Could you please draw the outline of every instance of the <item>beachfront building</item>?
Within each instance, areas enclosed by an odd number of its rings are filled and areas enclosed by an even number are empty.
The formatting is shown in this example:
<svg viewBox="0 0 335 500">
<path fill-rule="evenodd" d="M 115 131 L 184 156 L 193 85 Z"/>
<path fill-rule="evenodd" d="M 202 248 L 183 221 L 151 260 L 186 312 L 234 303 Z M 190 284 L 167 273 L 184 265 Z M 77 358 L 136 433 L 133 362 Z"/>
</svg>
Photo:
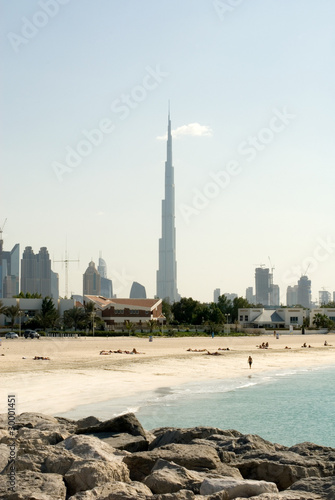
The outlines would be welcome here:
<svg viewBox="0 0 335 500">
<path fill-rule="evenodd" d="M 42 305 L 43 299 L 41 298 L 32 299 L 22 298 L 9 298 L 5 299 L 2 299 L 3 304 L 5 307 L 14 306 L 19 306 L 20 314 L 15 321 L 17 325 L 19 325 L 20 329 L 24 330 L 26 322 L 31 319 L 42 310 Z M 61 317 L 62 317 L 65 311 L 71 309 L 75 306 L 75 299 L 59 299 L 57 300 L 53 298 L 52 300 Z M 10 324 L 10 319 L 4 315 L 0 315 L 0 326 L 6 326 Z"/>
<path fill-rule="evenodd" d="M 93 302 L 95 306 L 96 312 L 106 324 L 108 330 L 112 330 L 116 326 L 124 325 L 128 322 L 145 326 L 147 321 L 151 320 L 158 321 L 156 322 L 165 324 L 165 317 L 162 312 L 162 299 L 129 299 L 115 298 L 109 299 L 102 296 L 86 295 L 84 297 L 84 303 Z"/>
<path fill-rule="evenodd" d="M 177 274 L 176 251 L 175 209 L 175 197 L 174 174 L 174 168 L 172 164 L 172 139 L 170 114 L 169 112 L 168 119 L 167 158 L 165 165 L 165 198 L 162 202 L 162 236 L 159 240 L 159 266 L 156 277 L 157 281 L 157 297 L 164 299 L 172 303 L 180 299 L 177 288 Z"/>
<path fill-rule="evenodd" d="M 101 277 L 98 271 L 95 266 L 95 262 L 91 261 L 88 266 L 83 276 L 83 295 L 101 295 Z"/>
<path fill-rule="evenodd" d="M 317 314 L 323 315 L 327 316 L 330 320 L 335 322 L 335 308 L 327 308 L 321 307 L 323 308 L 314 308 L 310 310 L 310 326 L 313 326 L 314 319 Z"/>
<path fill-rule="evenodd" d="M 278 308 L 274 309 L 264 308 L 244 308 L 238 309 L 238 320 L 242 327 L 259 328 L 274 328 L 272 329 L 288 328 L 291 326 L 302 326 L 304 319 L 306 316 L 306 310 L 303 308 Z"/>
</svg>

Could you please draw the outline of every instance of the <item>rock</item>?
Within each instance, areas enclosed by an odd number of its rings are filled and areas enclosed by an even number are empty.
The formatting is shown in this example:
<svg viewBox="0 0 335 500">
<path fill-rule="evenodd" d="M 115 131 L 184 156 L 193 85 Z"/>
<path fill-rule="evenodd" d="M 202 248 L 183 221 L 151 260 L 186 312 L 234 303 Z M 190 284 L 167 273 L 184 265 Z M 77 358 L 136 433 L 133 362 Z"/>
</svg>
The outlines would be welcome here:
<svg viewBox="0 0 335 500">
<path fill-rule="evenodd" d="M 218 455 L 214 448 L 208 446 L 198 445 L 173 444 L 157 448 L 151 451 L 135 453 L 124 457 L 123 461 L 129 466 L 131 480 L 141 481 L 148 475 L 158 459 L 163 459 L 180 465 L 188 469 L 197 471 L 206 470 L 211 470 L 215 469 L 221 465 Z"/>
<path fill-rule="evenodd" d="M 8 444 L 0 444 L 0 473 L 2 473 L 7 466 L 8 465 L 8 461 L 10 457 L 10 450 L 9 446 L 6 445 Z"/>
<path fill-rule="evenodd" d="M 324 476 L 330 476 L 335 474 L 335 449 L 330 447 L 323 446 L 317 445 L 313 443 L 308 442 L 304 442 L 291 447 L 290 447 L 288 451 L 292 451 L 300 456 L 315 459 L 323 463 L 324 467 Z"/>
<path fill-rule="evenodd" d="M 127 452 L 113 448 L 108 444 L 95 437 L 87 435 L 74 435 L 57 444 L 57 447 L 65 449 L 84 459 L 101 459 L 107 461 L 122 461 L 122 459 L 127 453 Z"/>
<path fill-rule="evenodd" d="M 64 476 L 72 466 L 78 458 L 75 454 L 65 449 L 55 446 L 49 448 L 47 455 L 41 465 L 41 472 L 60 474 Z"/>
<path fill-rule="evenodd" d="M 132 482 L 128 484 L 120 482 L 109 482 L 85 492 L 79 492 L 68 499 L 71 500 L 147 500 L 152 498 L 152 494 L 149 488 L 147 488 L 144 484 L 137 482 Z"/>
<path fill-rule="evenodd" d="M 266 493 L 252 497 L 252 500 L 324 500 L 321 496 L 313 494 L 314 493 L 309 494 L 305 492 L 295 492 L 283 491 L 285 492 L 273 493 Z M 245 497 L 236 497 L 235 500 L 245 500 Z M 211 497 L 206 497 L 207 500 Z"/>
<path fill-rule="evenodd" d="M 136 436 L 141 436 L 146 439 L 146 433 L 142 426 L 133 413 L 129 413 L 117 417 L 92 426 L 77 429 L 76 434 L 89 434 L 106 433 L 110 433 L 111 435 L 121 433 L 127 433 Z"/>
<path fill-rule="evenodd" d="M 68 431 L 64 431 L 60 432 L 56 430 L 42 430 L 38 428 L 28 428 L 22 427 L 17 431 L 16 439 L 18 443 L 23 442 L 29 441 L 30 446 L 40 447 L 43 444 L 49 444 L 53 445 L 59 443 L 71 435 Z"/>
<path fill-rule="evenodd" d="M 296 482 L 291 486 L 290 485 L 289 491 L 293 491 L 297 490 L 299 491 L 318 494 L 325 500 L 335 500 L 335 477 L 334 476 L 330 477 L 319 478 L 313 477 L 305 479 L 302 479 Z"/>
<path fill-rule="evenodd" d="M 76 421 L 76 430 L 81 429 L 83 429 L 97 425 L 98 425 L 102 422 L 99 419 L 94 416 L 89 416 Z"/>
<path fill-rule="evenodd" d="M 161 494 L 157 494 L 153 495 L 152 500 L 195 500 L 196 498 L 200 498 L 199 495 L 195 496 L 193 492 L 189 490 L 180 490 L 180 491 L 173 493 Z M 224 500 L 228 499 L 227 495 L 226 497 L 222 497 L 218 498 L 212 500 Z M 206 500 L 211 500 L 209 497 L 206 497 Z M 200 497 L 203 498 L 205 497 Z"/>
<path fill-rule="evenodd" d="M 110 462 L 99 460 L 77 460 L 71 467 L 64 476 L 64 479 L 68 489 L 68 494 L 73 495 L 78 492 L 92 489 L 105 483 L 115 481 L 129 482 L 129 477 L 128 470 L 122 462 Z"/>
<path fill-rule="evenodd" d="M 149 450 L 169 444 L 188 444 L 195 439 L 205 439 L 209 437 L 214 434 L 216 435 L 220 434 L 231 438 L 234 437 L 242 436 L 242 434 L 236 431 L 231 430 L 225 431 L 217 428 L 209 427 L 197 427 L 193 428 L 176 428 L 163 428 L 152 431 L 156 437 L 150 444 Z"/>
<path fill-rule="evenodd" d="M 93 434 L 93 435 L 114 448 L 127 451 L 132 453 L 140 451 L 144 451 L 148 450 L 148 441 L 141 436 L 134 436 L 126 433 L 114 434 L 111 436 L 107 433 L 102 433 L 98 434 Z"/>
<path fill-rule="evenodd" d="M 183 467 L 178 465 L 173 462 L 168 462 L 165 460 L 159 459 L 156 463 L 151 472 L 143 481 L 150 489 L 154 493 L 174 493 L 182 489 L 191 490 L 196 493 L 200 493 L 200 486 L 203 480 L 202 476 L 194 471 L 190 471 Z"/>
<path fill-rule="evenodd" d="M 244 478 L 259 480 L 265 480 L 275 482 L 280 490 L 285 490 L 296 481 L 302 478 L 312 477 L 320 477 L 323 467 L 315 460 L 304 458 L 292 452 L 265 453 L 261 453 L 255 452 L 251 453 L 247 453 L 242 457 L 242 460 L 238 461 L 234 464 L 240 471 Z"/>
<path fill-rule="evenodd" d="M 225 478 L 210 478 L 204 480 L 200 488 L 200 495 L 210 495 L 223 490 L 228 493 L 228 498 L 233 499 L 239 496 L 246 498 L 264 493 L 278 493 L 277 486 L 273 483 L 264 481 L 242 480 L 235 479 L 227 477 Z"/>
<path fill-rule="evenodd" d="M 36 472 L 25 471 L 23 472 L 16 472 L 15 478 L 16 486 L 15 492 L 8 491 L 8 479 L 6 475 L 0 476 L 0 500 L 65 500 L 66 496 L 66 488 L 61 475 L 53 474 L 44 474 Z"/>
</svg>

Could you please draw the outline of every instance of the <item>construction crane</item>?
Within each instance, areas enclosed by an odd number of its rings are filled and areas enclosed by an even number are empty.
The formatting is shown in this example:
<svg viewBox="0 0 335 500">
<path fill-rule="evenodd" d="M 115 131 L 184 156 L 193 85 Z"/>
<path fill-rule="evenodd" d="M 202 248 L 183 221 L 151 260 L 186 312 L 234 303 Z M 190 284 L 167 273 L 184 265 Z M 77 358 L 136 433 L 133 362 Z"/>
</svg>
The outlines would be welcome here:
<svg viewBox="0 0 335 500">
<path fill-rule="evenodd" d="M 273 266 L 272 265 L 270 257 L 268 257 L 270 265 L 271 270 L 271 274 L 273 274 L 273 270 L 276 268 Z"/>
<path fill-rule="evenodd" d="M 68 299 L 68 264 L 71 262 L 79 262 L 79 260 L 72 260 L 68 259 L 67 255 L 67 251 L 65 251 L 65 259 L 59 260 L 54 260 L 53 262 L 55 263 L 60 262 L 65 263 L 65 295 Z"/>
<path fill-rule="evenodd" d="M 6 218 L 1 228 L 0 229 L 0 240 L 2 240 L 2 236 L 3 230 L 7 221 L 7 218 Z"/>
</svg>

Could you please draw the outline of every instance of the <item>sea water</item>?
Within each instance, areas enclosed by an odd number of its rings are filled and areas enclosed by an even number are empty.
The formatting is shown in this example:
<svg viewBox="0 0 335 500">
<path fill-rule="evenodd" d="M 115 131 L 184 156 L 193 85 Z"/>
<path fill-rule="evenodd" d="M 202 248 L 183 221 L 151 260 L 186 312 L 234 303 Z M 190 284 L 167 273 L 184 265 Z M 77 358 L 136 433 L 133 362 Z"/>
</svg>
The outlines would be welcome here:
<svg viewBox="0 0 335 500">
<path fill-rule="evenodd" d="M 302 442 L 308 441 L 321 445 L 335 447 L 335 365 L 327 367 L 285 370 L 254 374 L 251 369 L 248 375 L 239 378 L 188 383 L 175 387 L 164 387 L 152 393 L 141 393 L 130 399 L 115 399 L 101 403 L 79 407 L 62 415 L 71 418 L 79 418 L 92 414 L 101 419 L 106 419 L 118 414 L 133 411 L 145 429 L 151 429 L 159 427 L 180 427 L 211 426 L 223 429 L 234 429 L 246 434 L 257 434 L 267 440 L 289 446 Z"/>
</svg>

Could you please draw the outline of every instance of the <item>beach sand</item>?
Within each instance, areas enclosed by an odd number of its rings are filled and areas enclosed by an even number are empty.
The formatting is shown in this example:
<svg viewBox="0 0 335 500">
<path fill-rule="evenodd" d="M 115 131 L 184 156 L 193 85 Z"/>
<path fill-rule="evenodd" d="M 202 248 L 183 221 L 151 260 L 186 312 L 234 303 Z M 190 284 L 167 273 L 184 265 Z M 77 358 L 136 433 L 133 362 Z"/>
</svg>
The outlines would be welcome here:
<svg viewBox="0 0 335 500">
<path fill-rule="evenodd" d="M 272 335 L 249 337 L 198 337 L 167 338 L 155 337 L 150 343 L 147 338 L 127 337 L 105 337 L 51 338 L 2 340 L 0 351 L 1 386 L 0 391 L 0 413 L 6 413 L 7 394 L 15 394 L 17 398 L 17 413 L 31 411 L 56 415 L 70 410 L 82 404 L 97 403 L 115 398 L 129 398 L 141 392 L 152 391 L 165 387 L 170 387 L 193 381 L 249 376 L 249 374 L 275 370 L 333 365 L 335 361 L 335 334 L 303 335 L 293 335 L 284 334 L 277 339 Z M 124 351 L 132 351 L 133 347 L 142 354 L 113 353 L 109 355 L 100 355 L 101 350 Z M 205 349 L 211 352 L 220 352 L 219 356 L 211 356 L 203 352 L 188 352 L 188 349 Z M 269 342 L 269 349 L 260 349 L 256 346 L 263 342 Z M 250 371 L 247 361 L 249 354 L 254 360 Z M 48 360 L 34 360 L 34 356 L 51 358 Z M 325 340 L 333 346 L 324 347 Z M 302 348 L 304 342 L 312 347 Z"/>
</svg>

